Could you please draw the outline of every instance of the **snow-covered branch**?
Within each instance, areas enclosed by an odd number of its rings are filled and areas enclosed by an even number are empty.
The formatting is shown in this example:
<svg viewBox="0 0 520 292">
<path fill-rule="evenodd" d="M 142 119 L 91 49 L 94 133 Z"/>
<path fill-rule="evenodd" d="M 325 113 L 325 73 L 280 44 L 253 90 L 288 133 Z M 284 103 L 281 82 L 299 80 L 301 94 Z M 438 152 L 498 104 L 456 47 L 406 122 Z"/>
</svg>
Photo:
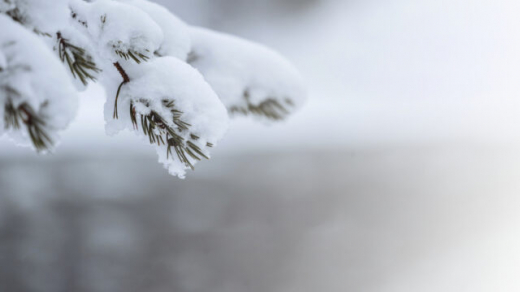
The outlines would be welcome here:
<svg viewBox="0 0 520 292">
<path fill-rule="evenodd" d="M 5 118 L 0 123 L 0 133 L 5 130 L 17 142 L 31 141 L 34 148 L 43 151 L 51 150 L 58 137 L 58 131 L 65 129 L 75 116 L 77 104 L 77 91 L 82 90 L 91 82 L 98 81 L 105 87 L 107 95 L 105 110 L 106 132 L 112 136 L 122 130 L 132 130 L 155 146 L 160 160 L 171 174 L 184 177 L 186 169 L 192 169 L 198 160 L 210 158 L 210 148 L 216 146 L 227 130 L 229 117 L 237 114 L 252 115 L 273 120 L 281 120 L 300 107 L 305 99 L 303 83 L 297 71 L 281 56 L 268 48 L 234 37 L 204 29 L 189 26 L 163 7 L 145 0 L 100 0 L 86 2 L 82 0 L 0 0 L 0 104 L 0 115 Z"/>
</svg>

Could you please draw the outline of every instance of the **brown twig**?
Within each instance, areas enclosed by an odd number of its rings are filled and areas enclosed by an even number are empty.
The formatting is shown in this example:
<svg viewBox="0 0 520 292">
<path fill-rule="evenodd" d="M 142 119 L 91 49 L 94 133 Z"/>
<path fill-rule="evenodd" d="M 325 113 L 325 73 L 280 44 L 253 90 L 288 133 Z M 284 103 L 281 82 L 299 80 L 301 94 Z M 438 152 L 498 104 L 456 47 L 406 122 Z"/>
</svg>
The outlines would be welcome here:
<svg viewBox="0 0 520 292">
<path fill-rule="evenodd" d="M 130 82 L 130 78 L 119 63 L 120 62 L 116 62 L 112 65 L 114 65 L 122 77 L 123 79 L 122 83 L 119 86 L 116 95 L 115 101 L 113 118 L 116 119 L 118 119 L 118 115 L 117 106 L 118 99 L 122 86 L 127 83 Z"/>
</svg>

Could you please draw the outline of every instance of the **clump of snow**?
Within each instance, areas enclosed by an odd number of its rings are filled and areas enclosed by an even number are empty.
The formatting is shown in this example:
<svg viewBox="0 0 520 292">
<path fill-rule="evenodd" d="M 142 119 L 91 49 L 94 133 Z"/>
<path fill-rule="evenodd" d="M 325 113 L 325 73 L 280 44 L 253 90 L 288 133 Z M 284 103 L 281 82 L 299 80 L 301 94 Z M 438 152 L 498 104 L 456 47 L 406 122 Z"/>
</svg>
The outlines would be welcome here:
<svg viewBox="0 0 520 292">
<path fill-rule="evenodd" d="M 199 72 L 187 64 L 174 57 L 160 57 L 148 62 L 124 68 L 132 81 L 123 85 L 118 101 L 118 119 L 114 119 L 112 115 L 116 92 L 109 90 L 105 109 L 107 125 L 114 132 L 120 130 L 122 126 L 132 130 L 132 125 L 130 113 L 130 103 L 135 104 L 138 114 L 147 115 L 153 110 L 162 116 L 169 126 L 175 129 L 176 133 L 186 141 L 190 140 L 190 136 L 194 135 L 199 138 L 192 143 L 197 143 L 200 148 L 204 149 L 207 142 L 216 145 L 224 135 L 228 127 L 228 116 L 225 108 L 215 93 Z M 166 145 L 161 145 L 156 147 L 160 160 L 172 175 L 184 177 L 185 170 L 189 168 L 174 155 L 167 156 Z M 175 109 L 181 112 L 181 120 L 189 125 L 188 130 L 183 130 L 176 125 L 171 111 L 163 105 L 165 101 L 173 102 Z M 196 161 L 190 158 L 191 165 L 195 165 Z M 137 132 L 142 135 L 142 131 Z"/>
<path fill-rule="evenodd" d="M 133 77 L 131 82 L 124 86 L 122 92 L 122 96 L 126 95 L 136 99 L 143 98 L 151 100 L 159 100 L 166 99 L 175 101 L 176 108 L 183 112 L 182 118 L 191 125 L 190 131 L 208 140 L 208 142 L 215 143 L 223 136 L 227 129 L 228 121 L 227 113 L 225 108 L 215 93 L 199 72 L 187 64 L 175 58 L 169 57 L 161 57 L 149 62 L 143 63 L 139 68 L 134 67 L 135 71 L 130 73 Z"/>
<path fill-rule="evenodd" d="M 0 26 L 3 30 L 0 34 L 0 91 L 0 116 L 4 116 L 4 106 L 8 101 L 16 108 L 23 104 L 29 105 L 43 122 L 45 130 L 52 140 L 56 139 L 59 131 L 65 129 L 76 115 L 78 102 L 77 93 L 72 85 L 63 65 L 41 39 L 4 15 L 0 15 Z M 22 131 L 10 131 L 9 135 L 17 142 L 24 145 L 29 145 L 29 137 L 22 124 Z M 0 133 L 5 129 L 4 119 L 0 119 Z"/>
<path fill-rule="evenodd" d="M 24 25 L 40 33 L 45 33 L 52 34 L 56 31 L 66 26 L 70 16 L 70 12 L 68 8 L 68 0 L 10 0 L 0 4 L 0 12 L 8 13 L 23 22 Z"/>
<path fill-rule="evenodd" d="M 276 52 L 266 47 L 236 37 L 202 28 L 192 27 L 190 31 L 193 47 L 189 62 L 193 66 L 199 70 L 218 95 L 228 109 L 242 109 L 246 111 L 251 106 L 256 107 L 268 100 L 275 100 L 288 111 L 279 114 L 288 114 L 301 106 L 306 99 L 306 91 L 301 77 L 297 70 L 285 59 Z"/>
<path fill-rule="evenodd" d="M 150 58 L 152 57 L 154 52 L 158 49 L 163 41 L 164 37 L 162 30 L 150 16 L 139 8 L 119 2 L 107 0 L 99 0 L 92 3 L 88 3 L 81 1 L 73 1 L 71 6 L 80 24 L 86 27 L 88 33 L 98 46 L 98 53 L 104 58 L 110 61 L 115 62 L 123 58 L 115 52 L 119 52 L 127 54 L 131 53 L 137 56 L 140 54 Z"/>
<path fill-rule="evenodd" d="M 169 56 L 176 57 L 182 60 L 186 60 L 191 49 L 191 39 L 189 34 L 188 27 L 186 24 L 167 9 L 155 3 L 144 0 L 119 0 L 122 2 L 132 5 L 141 9 L 149 15 L 161 28 L 165 38 L 156 53 L 161 56 Z"/>
</svg>

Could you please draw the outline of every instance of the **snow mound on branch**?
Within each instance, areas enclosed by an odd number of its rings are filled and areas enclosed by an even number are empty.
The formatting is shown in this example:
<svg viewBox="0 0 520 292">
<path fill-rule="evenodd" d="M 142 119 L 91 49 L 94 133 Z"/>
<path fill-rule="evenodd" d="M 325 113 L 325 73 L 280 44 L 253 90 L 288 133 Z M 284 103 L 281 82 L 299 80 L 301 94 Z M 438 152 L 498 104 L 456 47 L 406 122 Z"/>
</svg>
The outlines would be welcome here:
<svg viewBox="0 0 520 292">
<path fill-rule="evenodd" d="M 164 36 L 164 40 L 157 52 L 161 56 L 170 56 L 178 58 L 185 61 L 191 49 L 191 41 L 187 25 L 167 9 L 157 4 L 144 0 L 119 0 L 122 2 L 139 8 L 148 14 L 162 29 Z"/>
<path fill-rule="evenodd" d="M 188 61 L 193 66 L 199 70 L 218 95 L 221 100 L 230 111 L 245 114 L 252 114 L 258 116 L 266 116 L 273 119 L 282 119 L 302 105 L 306 99 L 306 90 L 299 72 L 286 60 L 276 52 L 266 47 L 236 37 L 202 28 L 192 27 L 190 33 L 192 40 L 192 51 Z"/>
<path fill-rule="evenodd" d="M 133 67 L 134 71 L 130 73 L 132 81 L 123 87 L 122 95 L 126 94 L 131 95 L 133 99 L 145 98 L 152 100 L 170 99 L 175 101 L 176 107 L 183 112 L 183 119 L 191 125 L 191 132 L 206 138 L 209 142 L 214 143 L 221 139 L 227 130 L 228 123 L 228 119 L 226 110 L 215 93 L 199 72 L 187 64 L 175 58 L 169 57 L 162 57 L 142 64 L 137 67 Z"/>
<path fill-rule="evenodd" d="M 0 37 L 0 88 L 4 89 L 0 91 L 0 116 L 3 117 L 5 113 L 5 104 L 9 102 L 16 108 L 26 103 L 38 116 L 45 123 L 44 128 L 46 132 L 53 141 L 58 137 L 58 131 L 65 129 L 76 115 L 78 104 L 77 94 L 62 64 L 40 38 L 4 15 L 0 15 L 0 26 L 2 30 Z M 17 142 L 24 145 L 30 144 L 29 135 L 22 124 L 21 131 L 12 131 L 8 134 Z M 4 119 L 0 119 L 0 135 L 6 126 Z"/>
<path fill-rule="evenodd" d="M 108 94 L 105 110 L 105 117 L 107 124 L 107 132 L 114 133 L 120 130 L 124 127 L 132 129 L 130 106 L 131 102 L 137 104 L 136 109 L 139 114 L 146 115 L 153 111 L 157 112 L 162 116 L 169 126 L 175 129 L 177 134 L 187 142 L 193 134 L 199 138 L 191 142 L 198 144 L 208 157 L 206 143 L 216 145 L 227 131 L 229 119 L 225 108 L 215 93 L 199 72 L 184 62 L 174 57 L 160 57 L 147 62 L 124 68 L 131 81 L 123 85 L 118 101 L 118 119 L 114 119 L 112 115 L 115 102 L 116 90 L 114 86 Z M 160 162 L 169 170 L 170 174 L 184 178 L 185 170 L 190 168 L 182 163 L 176 155 L 167 155 L 166 145 L 156 146 Z M 189 130 L 180 130 L 178 126 L 173 123 L 173 116 L 169 109 L 164 107 L 164 101 L 173 102 L 175 109 L 181 112 L 181 120 L 189 125 Z M 191 164 L 195 165 L 196 161 L 188 157 Z M 139 124 L 139 133 L 143 134 L 141 124 Z"/>
<path fill-rule="evenodd" d="M 124 53 L 141 54 L 149 58 L 153 57 L 153 53 L 159 48 L 164 39 L 163 32 L 159 26 L 147 13 L 136 7 L 119 2 L 107 0 L 99 0 L 92 3 L 88 3 L 81 1 L 73 1 L 71 6 L 79 23 L 87 23 L 87 30 L 90 36 L 98 45 L 98 52 L 100 56 L 109 60 L 115 62 L 122 58 L 116 54 L 116 50 Z"/>
</svg>

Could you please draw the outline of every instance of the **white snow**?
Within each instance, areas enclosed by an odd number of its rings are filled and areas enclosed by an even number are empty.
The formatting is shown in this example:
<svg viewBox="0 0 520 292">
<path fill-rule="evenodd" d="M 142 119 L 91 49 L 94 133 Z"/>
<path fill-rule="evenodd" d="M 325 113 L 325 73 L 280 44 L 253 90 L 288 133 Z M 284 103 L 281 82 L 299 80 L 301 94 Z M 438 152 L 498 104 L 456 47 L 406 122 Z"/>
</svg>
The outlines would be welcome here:
<svg viewBox="0 0 520 292">
<path fill-rule="evenodd" d="M 105 108 L 105 116 L 107 132 L 114 134 L 123 129 L 133 129 L 130 117 L 130 102 L 138 103 L 141 99 L 149 103 L 148 107 L 136 106 L 137 111 L 143 114 L 147 114 L 152 110 L 161 114 L 171 127 L 177 128 L 173 123 L 173 115 L 162 104 L 163 99 L 174 101 L 175 108 L 183 112 L 181 119 L 190 124 L 189 131 L 178 132 L 186 141 L 191 133 L 201 137 L 198 141 L 202 149 L 207 142 L 215 145 L 224 136 L 228 126 L 228 116 L 226 110 L 212 89 L 199 72 L 190 66 L 174 57 L 161 57 L 139 65 L 129 66 L 127 72 L 132 82 L 123 85 L 118 101 L 118 119 L 113 119 L 113 108 L 115 101 L 116 89 L 107 92 L 107 102 Z M 176 156 L 166 157 L 166 145 L 156 146 L 159 158 L 172 175 L 184 176 L 186 167 Z M 140 135 L 144 135 L 140 130 L 136 132 Z M 193 165 L 196 161 L 191 161 Z"/>
<path fill-rule="evenodd" d="M 143 98 L 152 100 L 171 99 L 175 101 L 176 108 L 184 112 L 183 119 L 191 125 L 191 131 L 195 134 L 200 135 L 212 143 L 217 142 L 226 132 L 228 120 L 226 110 L 215 93 L 199 72 L 185 63 L 175 58 L 169 57 L 161 57 L 149 62 L 143 63 L 134 73 L 132 81 L 125 86 L 122 91 L 122 95 L 126 94 L 133 97 L 134 99 Z"/>
<path fill-rule="evenodd" d="M 15 12 L 19 18 L 23 19 L 24 24 L 31 29 L 35 29 L 39 32 L 52 34 L 56 31 L 66 26 L 70 17 L 70 13 L 67 4 L 69 0 L 54 0 L 50 1 L 46 0 L 12 0 L 4 3 L 0 3 L 0 12 L 4 13 L 5 12 L 16 10 Z"/>
<path fill-rule="evenodd" d="M 301 77 L 296 69 L 286 60 L 276 52 L 264 46 L 229 35 L 212 31 L 207 29 L 193 27 L 190 29 L 193 49 L 190 59 L 190 63 L 201 72 L 216 92 L 228 109 L 237 108 L 247 109 L 249 105 L 257 106 L 269 99 L 274 99 L 290 111 L 300 108 L 306 99 L 306 91 Z"/>
<path fill-rule="evenodd" d="M 86 3 L 82 1 L 73 1 L 71 6 L 73 10 L 77 15 L 78 19 L 87 23 L 87 30 L 92 40 L 98 45 L 98 52 L 102 57 L 107 59 L 112 62 L 117 62 L 122 58 L 115 53 L 115 51 L 138 53 L 142 54 L 150 58 L 159 47 L 162 42 L 164 37 L 161 29 L 148 14 L 135 7 L 118 2 L 107 0 L 100 0 L 92 3 Z"/>
<path fill-rule="evenodd" d="M 38 37 L 4 15 L 0 15 L 0 26 L 4 29 L 0 36 L 0 47 L 3 57 L 0 63 L 4 63 L 0 72 L 0 89 L 9 88 L 19 94 L 10 94 L 4 90 L 0 90 L 0 104 L 5 104 L 9 98 L 15 107 L 25 103 L 29 104 L 36 113 L 45 118 L 45 128 L 54 141 L 57 137 L 57 132 L 66 128 L 75 116 L 77 109 L 77 93 L 72 85 L 62 64 Z M 28 145 L 29 137 L 25 131 L 9 132 L 9 134 L 17 143 Z M 4 129 L 4 119 L 0 119 L 0 134 Z M 4 106 L 0 106 L 0 116 L 3 116 Z"/>
<path fill-rule="evenodd" d="M 8 0 L 0 2 L 0 13 L 4 13 L 11 10 L 15 8 L 15 4 L 12 2 Z"/>
<path fill-rule="evenodd" d="M 143 0 L 119 0 L 122 2 L 132 5 L 141 9 L 149 15 L 161 28 L 164 35 L 164 39 L 157 53 L 162 56 L 171 56 L 176 57 L 182 60 L 186 60 L 191 49 L 191 39 L 188 30 L 188 26 L 181 20 L 165 8 L 157 4 Z"/>
</svg>

